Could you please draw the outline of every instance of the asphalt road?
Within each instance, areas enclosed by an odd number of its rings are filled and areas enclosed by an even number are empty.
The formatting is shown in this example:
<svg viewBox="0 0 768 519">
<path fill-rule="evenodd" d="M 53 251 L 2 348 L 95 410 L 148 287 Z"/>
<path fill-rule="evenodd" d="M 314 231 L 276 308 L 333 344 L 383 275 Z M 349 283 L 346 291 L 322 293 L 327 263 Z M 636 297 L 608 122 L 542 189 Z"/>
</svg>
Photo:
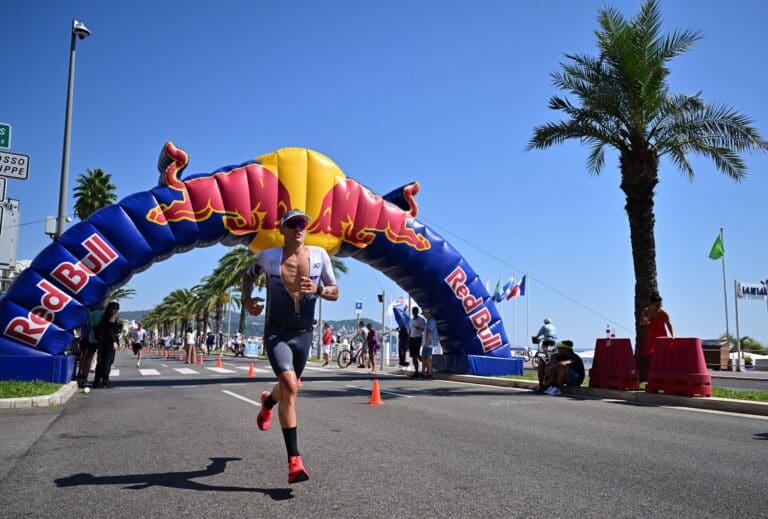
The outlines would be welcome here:
<svg viewBox="0 0 768 519">
<path fill-rule="evenodd" d="M 380 377 L 384 406 L 368 406 L 373 377 L 357 370 L 313 369 L 305 374 L 299 400 L 299 446 L 311 475 L 309 482 L 288 486 L 285 450 L 278 426 L 262 434 L 254 424 L 259 394 L 275 379 L 264 371 L 249 379 L 239 367 L 251 361 L 224 364 L 233 374 L 200 369 L 198 374 L 178 373 L 179 363 L 147 358 L 141 368 L 157 370 L 157 375 L 140 374 L 128 354 L 119 355 L 114 388 L 77 394 L 61 408 L 0 411 L 0 517 L 292 517 L 667 517 L 764 517 L 764 471 L 768 457 L 768 421 L 764 418 L 594 400 L 541 396 L 518 390 L 388 376 Z"/>
</svg>

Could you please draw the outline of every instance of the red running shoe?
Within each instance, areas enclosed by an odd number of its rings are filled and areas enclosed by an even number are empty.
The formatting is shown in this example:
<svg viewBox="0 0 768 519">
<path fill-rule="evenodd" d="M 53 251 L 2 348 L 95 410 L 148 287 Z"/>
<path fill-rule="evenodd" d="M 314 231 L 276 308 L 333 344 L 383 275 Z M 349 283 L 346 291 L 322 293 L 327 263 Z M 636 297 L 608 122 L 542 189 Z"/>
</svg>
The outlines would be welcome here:
<svg viewBox="0 0 768 519">
<path fill-rule="evenodd" d="M 289 456 L 288 467 L 289 465 L 289 470 L 288 483 L 291 484 L 306 481 L 309 479 L 309 475 L 304 466 L 302 461 L 301 456 Z"/>
<path fill-rule="evenodd" d="M 267 408 L 265 403 L 266 399 L 270 396 L 270 392 L 264 391 L 261 397 L 261 402 L 262 406 L 257 416 L 256 422 L 257 426 L 260 430 L 264 431 L 268 430 L 271 425 L 273 418 L 273 410 Z"/>
</svg>

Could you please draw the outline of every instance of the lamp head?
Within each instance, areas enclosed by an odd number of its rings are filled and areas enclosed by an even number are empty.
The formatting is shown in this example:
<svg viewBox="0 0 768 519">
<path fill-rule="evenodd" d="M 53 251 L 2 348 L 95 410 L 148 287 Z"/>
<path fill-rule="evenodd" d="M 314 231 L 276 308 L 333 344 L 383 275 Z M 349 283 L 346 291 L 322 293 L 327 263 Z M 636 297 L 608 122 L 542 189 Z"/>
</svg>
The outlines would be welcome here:
<svg viewBox="0 0 768 519">
<path fill-rule="evenodd" d="M 72 32 L 81 40 L 91 35 L 91 31 L 85 26 L 85 24 L 77 20 L 73 20 Z"/>
</svg>

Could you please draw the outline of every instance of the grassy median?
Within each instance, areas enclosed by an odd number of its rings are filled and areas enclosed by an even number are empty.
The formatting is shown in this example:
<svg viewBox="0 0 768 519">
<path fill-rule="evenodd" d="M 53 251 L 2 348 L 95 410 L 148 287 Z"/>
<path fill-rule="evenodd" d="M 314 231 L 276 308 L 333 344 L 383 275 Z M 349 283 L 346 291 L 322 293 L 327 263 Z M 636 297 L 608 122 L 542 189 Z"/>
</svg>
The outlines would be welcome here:
<svg viewBox="0 0 768 519">
<path fill-rule="evenodd" d="M 29 397 L 49 395 L 54 393 L 63 386 L 61 384 L 38 381 L 29 382 L 21 381 L 0 381 L 0 398 L 12 398 Z"/>
</svg>

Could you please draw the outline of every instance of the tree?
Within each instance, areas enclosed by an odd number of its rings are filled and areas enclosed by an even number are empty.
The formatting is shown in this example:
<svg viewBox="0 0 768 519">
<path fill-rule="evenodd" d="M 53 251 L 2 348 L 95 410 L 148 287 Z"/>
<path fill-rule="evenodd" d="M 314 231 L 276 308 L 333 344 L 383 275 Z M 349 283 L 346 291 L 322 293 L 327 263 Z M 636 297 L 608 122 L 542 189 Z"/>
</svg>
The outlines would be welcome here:
<svg viewBox="0 0 768 519">
<path fill-rule="evenodd" d="M 130 299 L 137 293 L 134 289 L 127 287 L 122 287 L 111 291 L 106 299 L 108 301 L 116 301 L 118 302 L 123 299 Z"/>
<path fill-rule="evenodd" d="M 686 30 L 664 35 L 660 34 L 661 18 L 657 0 L 646 0 L 634 20 L 627 20 L 614 8 L 599 10 L 597 37 L 599 57 L 568 54 L 560 72 L 552 73 L 554 85 L 579 99 L 575 105 L 566 97 L 552 96 L 548 107 L 565 113 L 566 119 L 536 127 L 526 149 L 544 149 L 574 138 L 592 147 L 587 162 L 588 170 L 598 176 L 604 168 L 606 147 L 618 151 L 621 176 L 620 187 L 626 196 L 635 278 L 634 307 L 637 345 L 644 346 L 644 328 L 640 325 L 643 307 L 647 305 L 653 292 L 658 291 L 654 229 L 654 190 L 659 181 L 658 170 L 660 157 L 667 156 L 691 181 L 695 176 L 687 154 L 692 153 L 709 157 L 718 169 L 737 182 L 746 176 L 746 167 L 738 153 L 745 151 L 767 151 L 768 146 L 760 137 L 751 120 L 727 106 L 716 106 L 705 103 L 700 92 L 693 95 L 670 94 L 667 87 L 668 61 L 691 48 L 701 37 L 699 32 Z"/>
<path fill-rule="evenodd" d="M 116 189 L 115 185 L 111 183 L 111 174 L 105 172 L 99 168 L 94 170 L 88 169 L 86 174 L 80 174 L 77 179 L 74 194 L 76 200 L 74 210 L 75 215 L 81 220 L 85 220 L 93 213 L 99 209 L 110 205 L 116 202 L 117 198 L 115 193 Z"/>
</svg>

